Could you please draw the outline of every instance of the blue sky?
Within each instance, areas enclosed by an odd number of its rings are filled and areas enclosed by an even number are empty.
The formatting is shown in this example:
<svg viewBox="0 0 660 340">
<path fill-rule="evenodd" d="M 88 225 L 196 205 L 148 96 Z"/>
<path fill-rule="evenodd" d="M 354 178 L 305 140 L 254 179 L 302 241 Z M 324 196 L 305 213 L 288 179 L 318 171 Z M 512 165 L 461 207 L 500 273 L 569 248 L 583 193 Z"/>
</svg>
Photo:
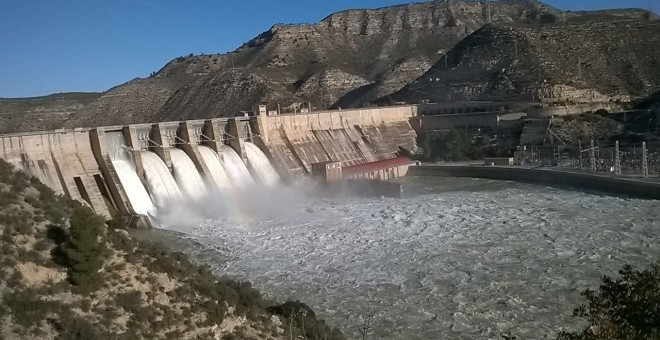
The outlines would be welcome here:
<svg viewBox="0 0 660 340">
<path fill-rule="evenodd" d="M 0 97 L 28 97 L 60 92 L 83 91 L 103 91 L 136 77 L 145 77 L 175 57 L 192 53 L 223 53 L 234 49 L 276 23 L 315 23 L 334 11 L 353 8 L 374 8 L 407 2 L 392 0 L 280 0 L 245 0 L 241 1 L 223 0 L 24 0 L 0 0 Z M 545 2 L 558 8 L 572 10 L 636 7 L 660 11 L 660 4 L 655 0 L 550 0 Z"/>
</svg>

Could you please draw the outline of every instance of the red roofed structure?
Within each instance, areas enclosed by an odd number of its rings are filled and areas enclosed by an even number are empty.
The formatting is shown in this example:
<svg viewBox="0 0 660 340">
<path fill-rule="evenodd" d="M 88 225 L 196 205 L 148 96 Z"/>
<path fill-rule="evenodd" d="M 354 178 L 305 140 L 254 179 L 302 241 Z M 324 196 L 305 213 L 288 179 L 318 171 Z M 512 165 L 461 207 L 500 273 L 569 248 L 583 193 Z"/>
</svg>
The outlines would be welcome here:
<svg viewBox="0 0 660 340">
<path fill-rule="evenodd" d="M 381 160 L 373 162 L 360 164 L 344 167 L 342 167 L 342 178 L 360 178 L 386 180 L 393 179 L 405 176 L 410 165 L 415 162 L 404 156 L 398 156 L 394 158 Z"/>
</svg>

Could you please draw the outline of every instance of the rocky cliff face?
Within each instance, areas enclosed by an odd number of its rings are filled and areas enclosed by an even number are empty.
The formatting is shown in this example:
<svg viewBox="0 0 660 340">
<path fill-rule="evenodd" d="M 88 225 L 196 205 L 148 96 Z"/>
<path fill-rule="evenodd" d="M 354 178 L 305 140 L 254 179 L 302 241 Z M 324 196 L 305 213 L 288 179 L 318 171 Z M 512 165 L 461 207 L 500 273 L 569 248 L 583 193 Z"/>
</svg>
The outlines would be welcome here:
<svg viewBox="0 0 660 340">
<path fill-rule="evenodd" d="M 374 102 L 391 103 L 398 101 L 415 102 L 422 99 L 477 99 L 520 92 L 530 100 L 540 68 L 543 79 L 562 78 L 556 83 L 583 90 L 580 81 L 597 84 L 594 88 L 603 93 L 615 93 L 605 88 L 622 87 L 627 91 L 657 84 L 641 74 L 657 71 L 657 48 L 646 48 L 646 58 L 636 44 L 646 47 L 651 45 L 637 36 L 659 35 L 651 13 L 640 10 L 626 10 L 591 12 L 563 12 L 533 0 L 511 0 L 494 2 L 435 1 L 395 6 L 370 10 L 351 10 L 335 13 L 312 25 L 276 25 L 228 54 L 177 57 L 152 77 L 134 80 L 112 89 L 65 122 L 56 119 L 44 125 L 69 127 L 132 123 L 168 119 L 203 118 L 234 115 L 241 111 L 251 111 L 261 102 L 275 102 L 287 107 L 309 102 L 316 108 L 364 106 Z M 609 63 L 624 65 L 640 76 L 625 77 L 607 75 L 602 66 Z M 566 73 L 576 71 L 575 50 L 585 54 L 581 79 L 563 79 Z M 434 79 L 442 79 L 453 88 L 444 90 Z M 599 76 L 593 78 L 589 70 L 599 64 Z M 628 24 L 609 26 L 603 23 L 627 20 Z M 627 35 L 614 31 L 629 29 L 635 32 Z M 433 84 L 420 85 L 424 79 L 433 79 Z M 446 59 L 448 71 L 441 71 Z M 614 32 L 616 38 L 602 37 Z M 489 21 L 495 25 L 482 29 Z M 575 28 L 565 30 L 560 24 Z M 612 43 L 616 51 L 607 50 Z M 613 57 L 599 55 L 612 53 Z"/>
<path fill-rule="evenodd" d="M 537 100 L 542 99 L 561 102 L 579 102 L 624 100 L 648 94 L 660 84 L 660 51 L 657 47 L 660 42 L 660 22 L 656 20 L 632 20 L 625 17 L 617 20 L 565 22 L 539 26 L 494 24 L 485 26 L 462 41 L 449 51 L 426 73 L 392 97 L 396 99 L 410 102 L 454 100 Z"/>
<path fill-rule="evenodd" d="M 71 126 L 102 122 L 109 124 L 135 122 L 153 119 L 196 118 L 233 115 L 240 111 L 252 111 L 255 105 L 263 101 L 278 102 L 284 107 L 300 102 L 309 102 L 317 108 L 360 106 L 398 90 L 424 73 L 443 53 L 488 21 L 488 4 L 484 2 L 461 2 L 435 1 L 369 10 L 350 10 L 332 14 L 315 25 L 276 25 L 229 54 L 179 57 L 164 66 L 155 77 L 122 85 L 108 92 L 99 102 L 93 105 L 87 120 L 72 122 Z M 549 15 L 558 11 L 533 1 L 506 1 L 490 4 L 491 20 L 503 22 L 539 21 L 541 13 Z"/>
</svg>

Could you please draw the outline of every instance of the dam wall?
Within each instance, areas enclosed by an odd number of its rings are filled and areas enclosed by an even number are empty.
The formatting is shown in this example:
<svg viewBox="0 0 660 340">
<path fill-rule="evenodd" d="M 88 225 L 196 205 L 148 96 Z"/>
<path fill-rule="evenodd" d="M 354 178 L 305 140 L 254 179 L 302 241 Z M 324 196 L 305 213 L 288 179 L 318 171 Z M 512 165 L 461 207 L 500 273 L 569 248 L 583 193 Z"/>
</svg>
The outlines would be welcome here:
<svg viewBox="0 0 660 340">
<path fill-rule="evenodd" d="M 13 134 L 0 136 L 0 158 L 31 175 L 36 177 L 58 194 L 62 194 L 79 201 L 91 207 L 97 213 L 109 218 L 113 210 L 107 208 L 113 204 L 101 170 L 94 155 L 90 141 L 90 129 L 75 129 L 25 134 Z"/>
<path fill-rule="evenodd" d="M 411 166 L 408 171 L 408 175 L 415 176 L 466 177 L 516 181 L 558 187 L 569 187 L 576 188 L 590 192 L 603 193 L 618 196 L 625 196 L 649 199 L 660 199 L 660 182 L 654 182 L 625 178 L 618 178 L 593 174 L 545 169 L 514 167 L 482 166 Z"/>
<path fill-rule="evenodd" d="M 261 144 L 270 156 L 277 169 L 289 176 L 311 174 L 313 163 L 340 162 L 343 167 L 393 158 L 401 147 L 410 150 L 416 147 L 416 135 L 409 120 L 417 115 L 417 106 L 393 106 L 370 108 L 321 111 L 303 114 L 268 115 L 264 107 L 260 109 L 258 116 L 254 118 L 255 126 Z"/>
<path fill-rule="evenodd" d="M 201 146 L 211 148 L 222 162 L 225 152 L 230 151 L 233 161 L 237 156 L 247 166 L 249 162 L 245 142 L 252 142 L 263 152 L 284 180 L 311 173 L 311 164 L 329 161 L 338 162 L 346 167 L 395 157 L 401 146 L 409 150 L 415 147 L 415 134 L 408 120 L 417 114 L 414 106 L 398 106 L 348 110 L 323 111 L 290 115 L 269 116 L 262 112 L 250 117 L 240 117 L 107 126 L 0 135 L 0 158 L 38 179 L 58 193 L 75 199 L 92 208 L 95 212 L 108 218 L 116 214 L 127 216 L 139 215 L 129 201 L 128 188 L 124 188 L 115 167 L 118 158 L 130 164 L 138 178 L 134 182 L 148 188 L 143 159 L 146 151 L 157 155 L 169 172 L 174 175 L 173 149 L 182 150 L 203 178 L 212 178 L 211 169 L 200 152 Z M 179 158 L 182 152 L 176 151 Z"/>
</svg>

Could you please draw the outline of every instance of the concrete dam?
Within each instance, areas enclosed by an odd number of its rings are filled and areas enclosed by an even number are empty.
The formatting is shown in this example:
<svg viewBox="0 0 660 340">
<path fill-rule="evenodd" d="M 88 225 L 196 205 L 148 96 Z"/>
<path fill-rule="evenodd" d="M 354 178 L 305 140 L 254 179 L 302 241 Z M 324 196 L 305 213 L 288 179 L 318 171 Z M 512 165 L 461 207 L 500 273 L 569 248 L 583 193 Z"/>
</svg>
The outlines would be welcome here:
<svg viewBox="0 0 660 340">
<path fill-rule="evenodd" d="M 416 135 L 408 120 L 417 114 L 416 106 L 402 106 L 324 111 L 281 115 L 266 111 L 265 106 L 260 106 L 253 116 L 95 127 L 0 135 L 0 157 L 30 175 L 36 177 L 55 191 L 90 206 L 95 212 L 108 218 L 117 214 L 134 217 L 137 225 L 149 222 L 140 216 L 153 215 L 170 201 L 199 199 L 212 186 L 222 191 L 248 187 L 255 182 L 270 187 L 281 181 L 289 181 L 312 172 L 313 164 L 333 163 L 352 169 L 345 177 L 367 177 L 384 179 L 398 176 L 384 170 L 358 166 L 374 162 L 393 159 L 400 148 L 414 149 Z"/>
</svg>

